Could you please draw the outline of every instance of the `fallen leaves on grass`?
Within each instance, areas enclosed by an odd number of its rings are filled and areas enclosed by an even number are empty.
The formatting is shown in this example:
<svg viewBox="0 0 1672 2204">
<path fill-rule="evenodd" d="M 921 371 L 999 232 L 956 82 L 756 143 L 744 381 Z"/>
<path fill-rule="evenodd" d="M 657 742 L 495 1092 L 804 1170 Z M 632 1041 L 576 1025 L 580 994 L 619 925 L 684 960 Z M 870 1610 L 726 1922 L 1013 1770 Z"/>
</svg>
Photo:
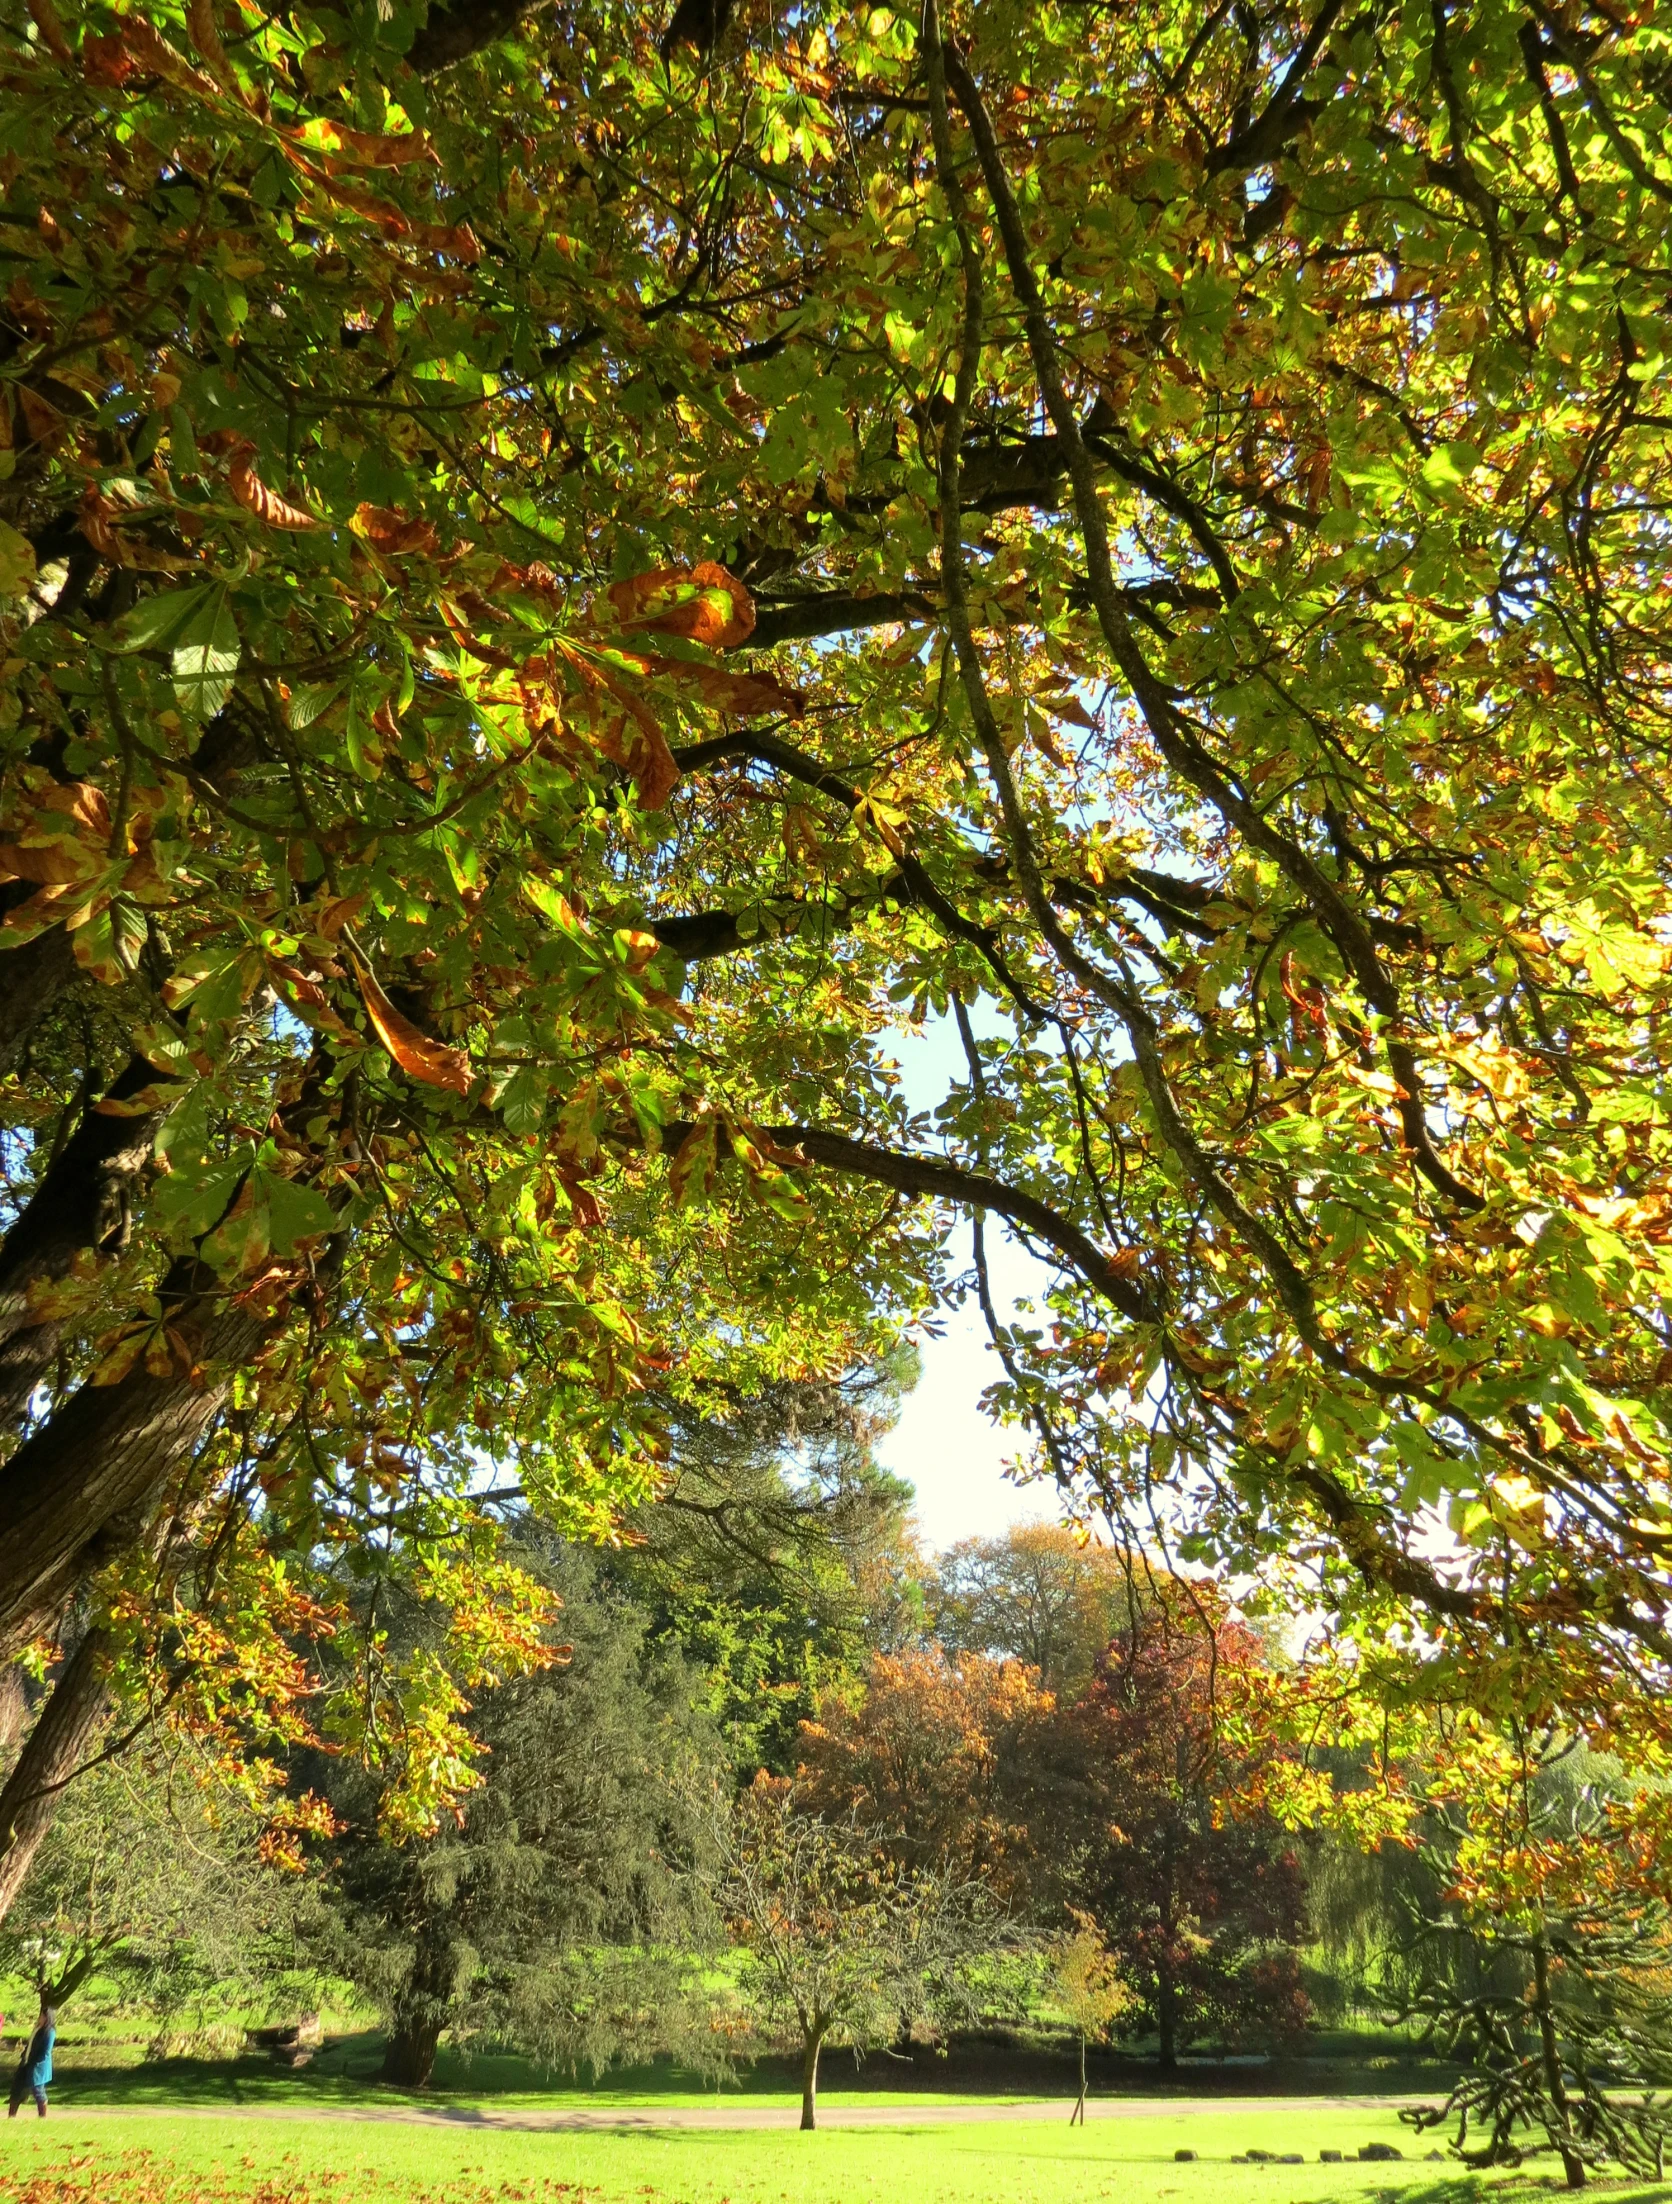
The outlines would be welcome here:
<svg viewBox="0 0 1672 2204">
<path fill-rule="evenodd" d="M 603 2193 L 598 2187 L 552 2179 L 532 2178 L 496 2183 L 455 2179 L 440 2187 L 417 2187 L 400 2175 L 377 2175 L 364 2169 L 255 2175 L 248 2165 L 190 2171 L 163 2163 L 149 2151 L 137 2149 L 113 2158 L 74 2156 L 49 2171 L 0 2171 L 0 2204 L 341 2204 L 340 2189 L 351 2181 L 356 2199 L 381 2190 L 392 2204 L 585 2204 Z"/>
</svg>

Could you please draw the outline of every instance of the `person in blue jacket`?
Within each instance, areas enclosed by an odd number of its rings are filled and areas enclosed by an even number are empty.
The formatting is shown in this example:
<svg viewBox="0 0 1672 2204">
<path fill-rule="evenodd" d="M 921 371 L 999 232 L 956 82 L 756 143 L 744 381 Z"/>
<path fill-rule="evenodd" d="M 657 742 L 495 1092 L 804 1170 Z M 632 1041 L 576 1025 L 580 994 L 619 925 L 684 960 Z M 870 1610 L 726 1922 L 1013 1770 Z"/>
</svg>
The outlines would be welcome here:
<svg viewBox="0 0 1672 2204">
<path fill-rule="evenodd" d="M 47 2088 L 53 2078 L 52 2055 L 56 2032 L 56 2013 L 43 1999 L 35 2029 L 24 2051 L 11 2085 L 9 2108 L 9 2117 L 16 2117 L 26 2094 L 33 2094 L 39 2116 L 43 2118 L 47 2115 Z"/>
</svg>

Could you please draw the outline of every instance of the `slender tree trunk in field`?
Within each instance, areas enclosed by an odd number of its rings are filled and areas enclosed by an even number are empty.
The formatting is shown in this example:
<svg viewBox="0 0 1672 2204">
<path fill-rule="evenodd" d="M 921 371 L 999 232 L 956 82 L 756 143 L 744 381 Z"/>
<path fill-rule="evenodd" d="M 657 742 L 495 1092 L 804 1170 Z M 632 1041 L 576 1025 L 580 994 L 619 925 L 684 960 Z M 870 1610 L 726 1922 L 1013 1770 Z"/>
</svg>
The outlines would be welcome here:
<svg viewBox="0 0 1672 2204">
<path fill-rule="evenodd" d="M 110 1641 L 106 1631 L 90 1630 L 61 1673 L 9 1778 L 0 1792 L 0 1922 L 4 1919 L 26 1878 L 38 1848 L 51 1827 L 61 1789 L 92 1750 L 107 1714 L 106 1679 Z"/>
<path fill-rule="evenodd" d="M 1086 2112 L 1087 2086 L 1086 2055 L 1086 2036 L 1082 2030 L 1079 2037 L 1079 2090 L 1077 2103 L 1071 2118 L 1071 2124 L 1084 2124 Z"/>
<path fill-rule="evenodd" d="M 1550 1993 L 1548 1950 L 1541 1935 L 1532 1942 L 1536 2014 L 1538 2019 L 1545 2077 L 1556 2123 L 1556 2132 L 1552 2137 L 1561 2158 L 1568 2188 L 1575 2191 L 1586 2186 L 1585 2163 L 1573 2145 L 1570 2115 Z"/>
<path fill-rule="evenodd" d="M 816 2127 L 816 2106 L 818 2071 L 823 2033 L 823 2029 L 815 2029 L 804 2037 L 802 2065 L 802 2100 L 800 2124 L 801 2131 L 813 2131 Z"/>
<path fill-rule="evenodd" d="M 1162 1956 L 1157 1962 L 1157 1989 L 1158 2065 L 1164 2071 L 1174 2071 L 1177 2064 L 1177 1999 L 1170 1959 Z"/>
</svg>

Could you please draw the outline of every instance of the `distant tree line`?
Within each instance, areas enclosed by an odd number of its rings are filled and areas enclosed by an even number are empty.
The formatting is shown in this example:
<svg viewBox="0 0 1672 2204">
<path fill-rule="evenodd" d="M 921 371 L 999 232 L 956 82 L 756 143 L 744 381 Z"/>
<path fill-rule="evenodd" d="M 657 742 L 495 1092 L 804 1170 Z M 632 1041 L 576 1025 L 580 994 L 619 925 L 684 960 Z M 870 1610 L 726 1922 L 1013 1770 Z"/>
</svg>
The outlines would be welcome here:
<svg viewBox="0 0 1672 2204">
<path fill-rule="evenodd" d="M 293 1820 L 273 1814 L 260 1770 L 241 1791 L 176 1722 L 101 1758 L 71 1784 L 1 1935 L 0 1964 L 53 1996 L 143 2013 L 153 2047 L 228 2044 L 252 2014 L 293 2012 L 334 1985 L 384 2021 L 383 2079 L 427 2087 L 442 2044 L 513 2046 L 550 2068 L 602 2067 L 664 2053 L 708 2074 L 771 2048 L 800 2059 L 804 2124 L 814 2124 L 821 2052 L 837 2045 L 915 2056 L 978 2024 L 1059 2028 L 1084 2051 L 1110 2036 L 1148 2045 L 1164 2071 L 1194 2049 L 1284 2052 L 1354 2001 L 1422 2028 L 1470 2077 L 1434 2117 L 1481 2163 L 1518 2156 L 1531 2126 L 1575 2162 L 1659 2163 L 1660 2117 L 1619 2112 L 1617 2081 L 1661 2072 L 1666 1929 L 1602 1890 L 1541 1929 L 1463 1889 L 1469 1838 L 1436 1804 L 1405 1841 L 1371 1849 L 1273 1812 L 1254 1777 L 1272 1742 L 1234 1711 L 1286 1667 L 1280 1650 L 1212 1584 L 1145 1567 L 1112 1546 L 1045 1523 L 927 1555 L 876 1449 L 914 1372 L 905 1361 L 825 1383 L 793 1383 L 673 1426 L 666 1491 L 603 1549 L 565 1541 L 510 1499 L 504 1533 L 520 1567 L 553 1597 L 557 1621 L 541 1662 L 478 1689 L 465 1719 L 479 1752 L 476 1786 L 426 1835 L 390 1821 L 407 1739 L 390 1734 L 382 1766 L 315 1740 L 276 1749 Z M 1605 1835 L 1624 1779 L 1547 1741 L 1530 1811 Z M 356 1599 L 390 1653 L 416 1674 L 445 1622 L 396 1570 Z M 1337 1750 L 1329 1782 L 1348 1793 L 1367 1771 Z"/>
</svg>

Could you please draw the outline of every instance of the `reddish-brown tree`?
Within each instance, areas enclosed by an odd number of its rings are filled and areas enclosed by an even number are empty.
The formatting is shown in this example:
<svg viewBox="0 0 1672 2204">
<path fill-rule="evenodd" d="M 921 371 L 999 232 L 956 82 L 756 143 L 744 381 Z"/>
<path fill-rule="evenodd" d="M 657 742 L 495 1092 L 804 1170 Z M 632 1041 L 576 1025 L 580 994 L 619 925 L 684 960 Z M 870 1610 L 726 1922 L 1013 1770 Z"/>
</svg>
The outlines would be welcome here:
<svg viewBox="0 0 1672 2204">
<path fill-rule="evenodd" d="M 872 1660 L 864 1699 L 853 1705 L 832 1693 L 821 1706 L 819 1721 L 804 1726 L 803 1796 L 811 1810 L 829 1815 L 850 1814 L 891 1841 L 905 1865 L 952 1869 L 981 1880 L 1008 1904 L 1025 1900 L 1034 1882 L 1033 1846 L 1039 1811 L 1032 1778 L 1038 1746 L 1056 1703 L 1022 1663 L 967 1654 L 956 1665 L 936 1648 Z"/>
<path fill-rule="evenodd" d="M 1306 1923 L 1304 1867 L 1291 1838 L 1265 1815 L 1232 1812 L 1229 1805 L 1246 1773 L 1227 1748 L 1216 1714 L 1217 1689 L 1226 1671 L 1251 1667 L 1264 1657 L 1258 1637 L 1246 1627 L 1164 1596 L 1112 1643 L 1090 1688 L 1053 1719 L 1047 1755 L 1058 1841 L 1079 1842 L 1076 1882 L 1113 1950 L 1122 1955 L 1167 2069 L 1191 2040 L 1208 2035 L 1233 2042 L 1256 2030 L 1262 2044 L 1300 2034 L 1310 2016 L 1295 1953 Z"/>
</svg>

